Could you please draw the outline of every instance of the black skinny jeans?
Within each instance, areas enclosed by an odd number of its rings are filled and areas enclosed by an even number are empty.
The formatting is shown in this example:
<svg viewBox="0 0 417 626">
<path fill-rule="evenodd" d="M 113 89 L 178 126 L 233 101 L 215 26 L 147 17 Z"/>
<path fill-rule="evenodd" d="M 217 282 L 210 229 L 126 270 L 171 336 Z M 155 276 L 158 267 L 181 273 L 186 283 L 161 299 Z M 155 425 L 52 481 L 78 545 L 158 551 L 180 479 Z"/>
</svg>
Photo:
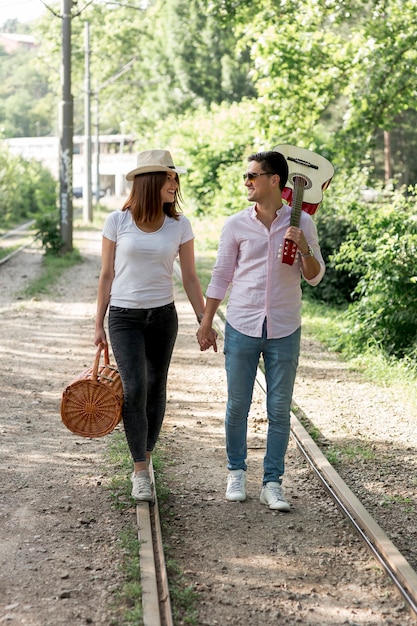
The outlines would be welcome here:
<svg viewBox="0 0 417 626">
<path fill-rule="evenodd" d="M 145 462 L 147 451 L 151 452 L 156 444 L 163 422 L 166 405 L 166 391 L 168 370 L 178 330 L 178 318 L 174 302 L 164 306 L 148 309 L 128 309 L 110 306 L 109 313 L 109 337 L 123 385 L 124 394 L 123 417 L 124 427 L 129 448 L 134 462 Z"/>
</svg>

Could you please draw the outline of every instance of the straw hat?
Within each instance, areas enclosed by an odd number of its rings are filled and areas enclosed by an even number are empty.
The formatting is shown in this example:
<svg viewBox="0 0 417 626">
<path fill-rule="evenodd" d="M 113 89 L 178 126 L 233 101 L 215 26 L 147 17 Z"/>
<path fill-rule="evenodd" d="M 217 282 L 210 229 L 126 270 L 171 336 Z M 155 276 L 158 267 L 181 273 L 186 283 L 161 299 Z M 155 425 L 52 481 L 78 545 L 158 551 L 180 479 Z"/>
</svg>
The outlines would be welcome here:
<svg viewBox="0 0 417 626">
<path fill-rule="evenodd" d="M 137 155 L 137 167 L 126 175 L 127 181 L 132 181 L 136 175 L 153 172 L 168 172 L 172 171 L 178 174 L 186 173 L 186 169 L 181 167 L 176 167 L 173 162 L 170 152 L 166 150 L 155 149 L 151 150 L 147 150 L 142 152 Z"/>
</svg>

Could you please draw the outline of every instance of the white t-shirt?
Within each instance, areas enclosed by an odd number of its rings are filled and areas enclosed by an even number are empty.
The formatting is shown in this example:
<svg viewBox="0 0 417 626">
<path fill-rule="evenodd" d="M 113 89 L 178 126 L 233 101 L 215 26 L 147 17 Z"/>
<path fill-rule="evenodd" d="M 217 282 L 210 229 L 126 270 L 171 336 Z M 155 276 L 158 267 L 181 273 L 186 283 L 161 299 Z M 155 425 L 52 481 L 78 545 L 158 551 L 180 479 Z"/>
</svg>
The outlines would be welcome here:
<svg viewBox="0 0 417 626">
<path fill-rule="evenodd" d="M 178 254 L 180 245 L 194 238 L 190 221 L 184 215 L 180 215 L 178 220 L 166 216 L 163 225 L 158 231 L 149 233 L 140 230 L 133 220 L 129 210 L 112 212 L 107 218 L 103 230 L 103 236 L 116 243 L 114 268 L 115 274 L 111 289 L 110 304 L 119 307 L 136 309 L 161 307 L 174 301 L 173 268 L 174 260 Z"/>
</svg>

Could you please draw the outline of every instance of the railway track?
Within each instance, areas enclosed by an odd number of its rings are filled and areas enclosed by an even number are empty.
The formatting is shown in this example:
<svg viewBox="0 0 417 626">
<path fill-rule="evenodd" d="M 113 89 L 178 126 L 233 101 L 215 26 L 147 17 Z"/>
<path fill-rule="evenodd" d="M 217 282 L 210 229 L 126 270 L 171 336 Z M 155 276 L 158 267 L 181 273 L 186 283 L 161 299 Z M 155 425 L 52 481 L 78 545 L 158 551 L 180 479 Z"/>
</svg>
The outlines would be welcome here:
<svg viewBox="0 0 417 626">
<path fill-rule="evenodd" d="M 35 222 L 35 220 L 31 220 L 27 222 L 5 232 L 4 234 L 0 236 L 0 241 L 13 237 L 17 235 L 20 235 L 28 230 Z"/>
<path fill-rule="evenodd" d="M 298 418 L 303 416 L 303 410 L 294 404 L 291 419 L 291 435 L 301 453 L 324 488 L 329 494 L 343 515 L 347 518 L 362 541 L 392 581 L 413 615 L 417 617 L 417 574 L 341 478 L 334 469 L 304 428 Z M 145 626 L 170 626 L 173 622 L 159 516 L 158 503 L 157 498 L 155 504 L 139 503 L 136 508 L 140 552 L 143 616 Z M 257 383 L 264 393 L 266 388 L 264 374 L 258 369 Z M 216 326 L 219 334 L 223 335 L 224 321 L 219 315 L 216 319 Z M 13 256 L 18 253 L 34 241 L 15 250 Z M 151 465 L 152 478 L 154 479 L 153 469 Z M 30 228 L 31 224 L 27 223 L 26 228 Z M 6 234 L 0 239 L 7 239 Z M 6 262 L 7 258 L 0 262 Z"/>
<path fill-rule="evenodd" d="M 338 474 L 298 420 L 295 414 L 291 415 L 291 434 L 297 446 L 322 484 L 344 516 L 348 519 L 361 539 L 388 575 L 410 608 L 417 617 L 417 574 L 399 551 Z M 294 404 L 293 408 L 298 414 L 302 413 L 300 408 Z M 265 384 L 262 378 L 260 384 Z"/>
<path fill-rule="evenodd" d="M 0 249 L 7 249 L 12 248 L 10 252 L 0 259 L 0 265 L 7 263 L 10 260 L 24 250 L 33 246 L 36 242 L 40 240 L 40 235 L 37 235 L 32 232 L 32 228 L 37 220 L 33 219 L 5 232 L 0 237 Z M 81 210 L 77 209 L 73 216 L 75 217 L 81 214 Z M 13 243 L 12 247 L 9 242 Z"/>
<path fill-rule="evenodd" d="M 291 435 L 298 449 L 307 461 L 312 470 L 345 518 L 347 518 L 362 541 L 391 580 L 414 616 L 417 617 L 417 574 L 381 528 L 338 474 L 312 439 L 297 417 L 304 415 L 302 409 L 294 404 L 291 419 Z M 142 576 L 144 626 L 163 626 L 173 624 L 169 598 L 168 583 L 163 560 L 162 540 L 157 503 L 154 507 L 144 503 L 137 506 L 138 534 L 141 542 L 140 557 Z M 257 382 L 263 393 L 267 392 L 264 373 L 258 368 Z M 224 321 L 220 315 L 216 319 L 216 328 L 223 337 L 224 331 Z"/>
<path fill-rule="evenodd" d="M 144 501 L 137 504 L 136 511 L 138 530 L 140 567 L 141 575 L 143 621 L 146 626 L 173 626 L 173 621 L 163 546 L 156 489 L 154 505 Z M 150 467 L 151 480 L 155 485 L 155 480 L 152 461 Z"/>
<path fill-rule="evenodd" d="M 6 263 L 22 251 L 32 246 L 37 240 L 39 238 L 30 233 L 30 229 L 34 224 L 36 220 L 31 220 L 23 224 L 6 232 L 0 236 L 0 248 L 10 248 L 9 241 L 13 243 L 13 249 L 0 259 L 0 266 Z"/>
</svg>

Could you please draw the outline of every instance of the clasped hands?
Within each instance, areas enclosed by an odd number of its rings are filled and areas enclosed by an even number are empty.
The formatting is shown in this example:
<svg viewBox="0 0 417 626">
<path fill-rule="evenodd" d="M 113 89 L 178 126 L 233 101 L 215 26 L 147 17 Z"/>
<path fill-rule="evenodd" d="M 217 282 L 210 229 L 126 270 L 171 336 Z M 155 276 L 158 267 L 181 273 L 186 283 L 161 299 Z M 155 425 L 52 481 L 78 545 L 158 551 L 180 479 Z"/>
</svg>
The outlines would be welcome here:
<svg viewBox="0 0 417 626">
<path fill-rule="evenodd" d="M 216 331 L 210 326 L 201 324 L 196 334 L 197 340 L 200 346 L 200 350 L 204 351 L 208 349 L 212 346 L 214 351 L 217 352 L 217 339 L 218 335 Z"/>
</svg>

